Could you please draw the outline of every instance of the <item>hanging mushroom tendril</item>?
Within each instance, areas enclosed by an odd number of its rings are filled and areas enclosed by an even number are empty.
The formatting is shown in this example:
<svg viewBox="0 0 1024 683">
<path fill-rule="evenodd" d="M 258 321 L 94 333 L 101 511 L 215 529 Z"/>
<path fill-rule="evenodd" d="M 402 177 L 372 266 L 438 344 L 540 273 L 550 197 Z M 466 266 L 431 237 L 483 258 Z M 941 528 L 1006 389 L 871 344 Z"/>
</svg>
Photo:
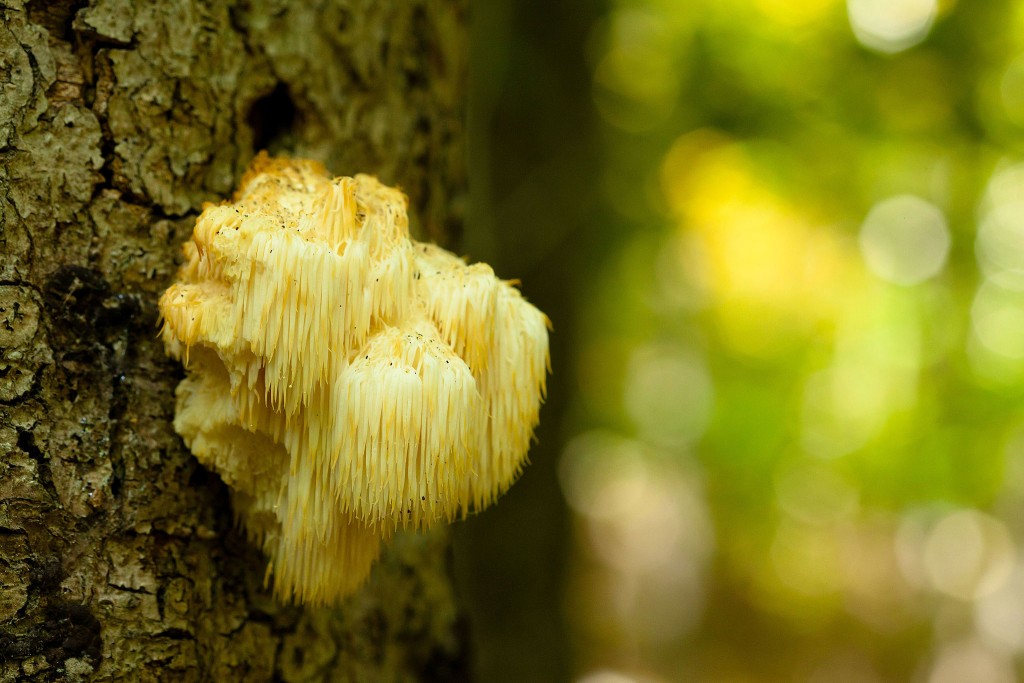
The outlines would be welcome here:
<svg viewBox="0 0 1024 683">
<path fill-rule="evenodd" d="M 331 605 L 356 589 L 367 576 L 384 542 L 398 529 L 424 529 L 486 507 L 511 485 L 523 468 L 544 391 L 548 364 L 547 318 L 484 264 L 468 265 L 446 250 L 409 239 L 405 196 L 366 175 L 331 179 L 319 163 L 260 156 L 245 174 L 232 202 L 207 206 L 198 219 L 177 280 L 161 297 L 162 335 L 169 354 L 184 361 L 188 373 L 177 389 L 175 428 L 201 463 L 217 472 L 231 489 L 234 507 L 250 538 L 270 556 L 267 573 L 280 600 Z"/>
</svg>

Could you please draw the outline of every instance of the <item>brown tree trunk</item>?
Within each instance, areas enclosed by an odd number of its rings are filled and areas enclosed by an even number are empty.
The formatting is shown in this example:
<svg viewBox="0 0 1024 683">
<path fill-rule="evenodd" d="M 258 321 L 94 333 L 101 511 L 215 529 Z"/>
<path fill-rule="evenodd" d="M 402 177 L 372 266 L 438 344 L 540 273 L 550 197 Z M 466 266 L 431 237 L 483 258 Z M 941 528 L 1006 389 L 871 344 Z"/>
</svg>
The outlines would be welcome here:
<svg viewBox="0 0 1024 683">
<path fill-rule="evenodd" d="M 277 606 L 262 587 L 264 560 L 236 531 L 224 485 L 199 466 L 170 427 L 180 369 L 166 358 L 156 335 L 156 299 L 174 274 L 177 256 L 202 202 L 227 196 L 257 149 L 321 159 L 336 174 L 368 172 L 407 191 L 419 237 L 445 242 L 457 237 L 464 200 L 463 121 L 465 10 L 462 0 L 164 0 L 155 3 L 120 0 L 8 0 L 0 6 L 0 406 L 0 680 L 160 680 L 454 680 L 466 677 L 464 637 L 449 578 L 446 533 L 397 538 L 364 589 L 335 611 Z"/>
</svg>

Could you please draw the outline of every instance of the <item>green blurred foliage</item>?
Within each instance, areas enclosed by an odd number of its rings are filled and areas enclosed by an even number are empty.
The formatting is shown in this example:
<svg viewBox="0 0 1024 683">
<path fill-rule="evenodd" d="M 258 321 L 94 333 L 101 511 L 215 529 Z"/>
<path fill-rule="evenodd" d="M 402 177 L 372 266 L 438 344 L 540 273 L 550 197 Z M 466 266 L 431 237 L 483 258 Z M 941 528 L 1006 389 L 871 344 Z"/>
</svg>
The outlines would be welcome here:
<svg viewBox="0 0 1024 683">
<path fill-rule="evenodd" d="M 527 294 L 555 320 L 555 380 L 534 468 L 508 506 L 541 506 L 558 533 L 506 531 L 524 545 L 525 560 L 551 570 L 535 614 L 560 628 L 531 670 L 504 666 L 501 651 L 516 635 L 488 630 L 487 680 L 565 679 L 587 681 L 1015 681 L 1024 673 L 1024 521 L 1024 85 L 1024 2 L 927 0 L 609 0 L 550 12 L 508 3 L 489 4 L 477 33 L 475 150 L 479 175 L 475 214 L 489 230 L 468 234 L 474 256 L 494 256 L 503 275 L 523 277 Z M 466 533 L 491 536 L 483 518 Z M 531 639 L 519 635 L 517 655 L 530 652 Z M 530 532 L 548 539 L 531 550 Z"/>
</svg>

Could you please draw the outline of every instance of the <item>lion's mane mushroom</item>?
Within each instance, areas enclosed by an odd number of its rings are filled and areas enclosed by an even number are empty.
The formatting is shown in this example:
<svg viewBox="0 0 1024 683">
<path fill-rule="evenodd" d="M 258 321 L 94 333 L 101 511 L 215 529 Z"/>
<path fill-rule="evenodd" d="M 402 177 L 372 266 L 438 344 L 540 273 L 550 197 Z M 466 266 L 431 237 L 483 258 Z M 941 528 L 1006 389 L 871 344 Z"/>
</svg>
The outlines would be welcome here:
<svg viewBox="0 0 1024 683">
<path fill-rule="evenodd" d="M 547 318 L 484 264 L 469 265 L 441 248 L 409 238 L 405 196 L 368 176 L 330 178 L 321 164 L 258 156 L 231 202 L 207 206 L 197 220 L 177 281 L 161 296 L 162 334 L 169 353 L 185 363 L 188 375 L 178 387 L 175 427 L 200 462 L 218 472 L 231 489 L 234 508 L 251 539 L 271 558 L 267 570 L 278 598 L 312 604 L 333 604 L 360 585 L 380 552 L 381 543 L 401 528 L 423 529 L 486 506 L 512 484 L 523 466 L 544 391 L 548 361 Z"/>
</svg>

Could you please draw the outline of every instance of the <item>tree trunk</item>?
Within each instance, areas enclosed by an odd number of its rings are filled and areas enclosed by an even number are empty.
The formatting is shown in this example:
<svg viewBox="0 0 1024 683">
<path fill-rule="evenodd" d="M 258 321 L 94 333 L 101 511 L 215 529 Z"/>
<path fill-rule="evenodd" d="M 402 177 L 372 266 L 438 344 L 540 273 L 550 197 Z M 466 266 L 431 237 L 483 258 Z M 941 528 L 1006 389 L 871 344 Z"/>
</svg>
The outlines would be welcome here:
<svg viewBox="0 0 1024 683">
<path fill-rule="evenodd" d="M 6 0 L 0 10 L 0 387 L 0 680 L 160 680 L 455 680 L 466 677 L 465 637 L 450 583 L 447 533 L 402 536 L 390 546 L 364 589 L 336 610 L 317 610 L 277 605 L 262 587 L 265 560 L 236 530 L 224 484 L 197 464 L 172 429 L 175 387 L 183 372 L 166 358 L 158 338 L 156 300 L 173 276 L 179 251 L 203 202 L 228 196 L 256 149 L 320 159 L 336 174 L 371 173 L 407 192 L 418 237 L 444 242 L 457 238 L 464 201 L 463 128 L 466 11 L 462 0 L 169 0 L 143 4 L 127 0 Z"/>
</svg>

